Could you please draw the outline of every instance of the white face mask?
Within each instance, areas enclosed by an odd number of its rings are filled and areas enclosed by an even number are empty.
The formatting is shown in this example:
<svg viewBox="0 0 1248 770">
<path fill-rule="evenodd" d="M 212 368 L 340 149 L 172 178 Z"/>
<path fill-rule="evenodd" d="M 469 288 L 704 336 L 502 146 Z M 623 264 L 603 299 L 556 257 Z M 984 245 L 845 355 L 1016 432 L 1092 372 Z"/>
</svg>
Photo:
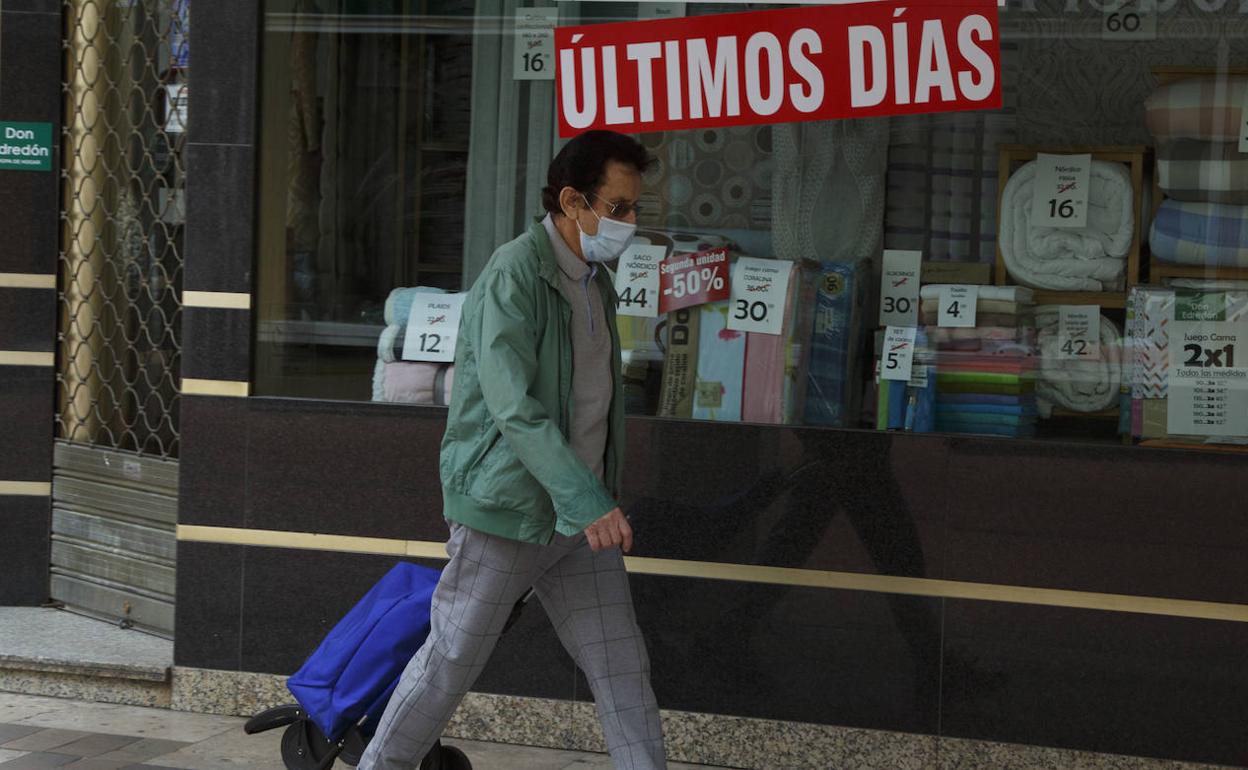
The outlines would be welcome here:
<svg viewBox="0 0 1248 770">
<path fill-rule="evenodd" d="M 600 221 L 596 235 L 588 235 L 581 227 L 578 219 L 577 224 L 580 234 L 580 242 L 583 254 L 587 262 L 609 262 L 617 260 L 631 244 L 636 231 L 636 225 L 600 216 L 595 212 L 586 197 L 582 195 L 591 213 Z"/>
</svg>

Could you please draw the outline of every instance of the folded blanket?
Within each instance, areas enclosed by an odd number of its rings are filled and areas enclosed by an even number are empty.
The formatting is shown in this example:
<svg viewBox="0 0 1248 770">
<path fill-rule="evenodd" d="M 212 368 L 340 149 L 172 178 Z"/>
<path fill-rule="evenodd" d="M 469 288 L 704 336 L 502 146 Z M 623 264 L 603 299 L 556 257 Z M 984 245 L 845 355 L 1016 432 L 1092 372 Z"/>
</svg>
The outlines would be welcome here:
<svg viewBox="0 0 1248 770">
<path fill-rule="evenodd" d="M 936 407 L 937 416 L 944 415 L 952 416 L 976 414 L 1026 416 L 1034 417 L 1038 414 L 1037 407 L 1033 404 L 1029 406 L 1004 404 L 980 403 L 942 403 L 938 400 Z"/>
<path fill-rule="evenodd" d="M 1012 302 L 1028 304 L 1034 303 L 1034 293 L 1031 289 L 1021 286 L 979 286 L 977 294 L 979 301 L 995 301 Z M 943 288 L 947 286 L 946 284 L 929 284 L 921 287 L 920 294 L 922 300 L 939 300 Z"/>
<path fill-rule="evenodd" d="M 1020 406 L 1034 409 L 1037 405 L 1034 396 L 1028 395 L 1009 395 L 966 393 L 938 393 L 937 398 L 937 404 L 989 405 L 1006 406 Z"/>
<path fill-rule="evenodd" d="M 1248 204 L 1248 154 L 1240 153 L 1238 142 L 1210 142 L 1188 139 L 1179 139 L 1163 143 L 1157 150 L 1156 165 L 1159 185 L 1169 198 L 1182 201 Z"/>
<path fill-rule="evenodd" d="M 939 371 L 949 373 L 956 372 L 977 373 L 995 373 L 1021 375 L 1035 373 L 1037 369 L 1036 362 L 1017 359 L 1008 359 L 1004 357 L 994 362 L 972 363 L 948 363 L 939 365 Z"/>
<path fill-rule="evenodd" d="M 938 391 L 939 395 L 954 394 L 1016 395 L 1034 394 L 1035 382 L 1031 378 L 1012 383 L 961 382 L 953 381 L 938 381 Z"/>
<path fill-rule="evenodd" d="M 1041 364 L 1036 389 L 1041 414 L 1047 418 L 1055 405 L 1083 413 L 1097 412 L 1108 409 L 1118 403 L 1121 383 L 1122 336 L 1117 326 L 1109 318 L 1102 317 L 1099 332 L 1099 354 L 1096 358 L 1076 359 L 1063 355 L 1059 349 L 1059 306 L 1041 306 L 1037 311 L 1037 324 L 1041 354 Z"/>
<path fill-rule="evenodd" d="M 1248 86 L 1248 78 L 1240 77 L 1218 78 L 1185 78 L 1158 88 L 1145 100 L 1145 117 L 1148 128 L 1158 143 L 1174 139 L 1190 138 L 1208 141 L 1237 142 Z"/>
<path fill-rule="evenodd" d="M 1028 315 L 1034 312 L 1034 305 L 1030 302 L 1026 302 L 986 299 L 981 297 L 977 301 L 977 314 L 984 314 Z M 920 310 L 923 314 L 939 314 L 939 298 L 921 299 Z"/>
<path fill-rule="evenodd" d="M 437 405 L 448 407 L 454 380 L 454 365 L 449 363 L 438 363 L 395 361 L 382 363 L 383 371 L 381 384 L 382 388 L 382 398 L 373 399 L 387 402 Z"/>
<path fill-rule="evenodd" d="M 936 424 L 938 428 L 942 425 L 957 424 L 964 426 L 971 425 L 975 426 L 984 425 L 1002 425 L 1019 426 L 1032 424 L 1036 422 L 1036 415 L 1010 414 L 991 414 L 967 412 L 942 412 L 938 411 L 936 417 Z"/>
<path fill-rule="evenodd" d="M 1133 242 L 1135 225 L 1134 196 L 1130 175 L 1125 165 L 1114 162 L 1093 161 L 1091 168 L 1087 226 L 1083 228 L 1058 228 L 1031 226 L 1030 221 L 1037 164 L 1033 161 L 1024 165 L 1009 178 L 1001 199 L 1000 249 L 1010 275 L 1019 283 L 1041 289 L 1085 291 L 1114 290 L 1122 285 L 1128 253 Z"/>
<path fill-rule="evenodd" d="M 1022 314 L 988 313 L 977 311 L 976 316 L 976 324 L 981 326 L 1002 327 L 1028 327 L 1034 324 L 1032 313 Z M 931 327 L 939 324 L 939 315 L 935 312 L 929 312 L 925 310 L 920 315 L 919 320 L 922 325 Z"/>
<path fill-rule="evenodd" d="M 930 327 L 926 329 L 930 343 L 942 349 L 949 348 L 960 350 L 981 350 L 995 345 L 1010 344 L 1034 345 L 1035 333 L 1034 328 L 980 326 L 969 328 Z"/>
<path fill-rule="evenodd" d="M 950 433 L 965 433 L 1003 436 L 1017 438 L 1029 438 L 1035 436 L 1035 426 L 1031 424 L 1018 426 L 1002 425 L 993 425 L 978 423 L 966 423 L 959 421 L 938 421 L 936 427 L 938 431 Z"/>
<path fill-rule="evenodd" d="M 1248 207 L 1230 204 L 1189 202 L 1166 199 L 1158 210 L 1151 227 L 1150 244 L 1153 255 L 1160 261 L 1177 264 L 1220 267 L 1248 267 Z"/>
</svg>

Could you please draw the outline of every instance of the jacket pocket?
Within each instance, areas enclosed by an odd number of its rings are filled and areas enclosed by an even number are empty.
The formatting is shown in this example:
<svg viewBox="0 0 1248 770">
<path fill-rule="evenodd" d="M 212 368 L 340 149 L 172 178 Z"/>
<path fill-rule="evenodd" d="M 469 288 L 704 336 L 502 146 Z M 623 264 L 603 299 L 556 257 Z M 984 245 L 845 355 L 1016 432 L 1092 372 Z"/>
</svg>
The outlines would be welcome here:
<svg viewBox="0 0 1248 770">
<path fill-rule="evenodd" d="M 531 475 L 500 434 L 486 453 L 477 468 L 470 476 L 468 493 L 475 499 L 489 506 L 528 513 L 539 513 L 552 509 L 549 498 L 542 485 Z"/>
</svg>

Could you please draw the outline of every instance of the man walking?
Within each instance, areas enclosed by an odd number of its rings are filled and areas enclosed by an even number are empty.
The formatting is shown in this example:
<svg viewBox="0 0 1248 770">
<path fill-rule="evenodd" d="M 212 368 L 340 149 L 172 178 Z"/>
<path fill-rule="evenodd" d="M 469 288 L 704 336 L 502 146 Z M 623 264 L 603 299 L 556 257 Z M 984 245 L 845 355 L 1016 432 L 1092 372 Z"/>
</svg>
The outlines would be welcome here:
<svg viewBox="0 0 1248 770">
<path fill-rule="evenodd" d="M 359 767 L 363 770 L 409 770 L 418 766 L 487 662 L 513 605 L 532 585 L 564 645 L 590 683 L 612 760 L 618 770 L 662 770 L 666 765 L 658 707 L 650 684 L 649 661 L 636 621 L 621 551 L 632 549 L 632 529 L 617 504 L 624 447 L 623 403 L 614 289 L 603 263 L 619 258 L 635 232 L 642 173 L 651 161 L 642 145 L 619 133 L 595 130 L 572 139 L 552 161 L 542 196 L 547 218 L 496 251 L 465 300 L 456 357 L 456 376 L 441 455 L 444 513 L 451 527 L 447 563 L 433 597 L 431 634 L 405 670 Z"/>
</svg>

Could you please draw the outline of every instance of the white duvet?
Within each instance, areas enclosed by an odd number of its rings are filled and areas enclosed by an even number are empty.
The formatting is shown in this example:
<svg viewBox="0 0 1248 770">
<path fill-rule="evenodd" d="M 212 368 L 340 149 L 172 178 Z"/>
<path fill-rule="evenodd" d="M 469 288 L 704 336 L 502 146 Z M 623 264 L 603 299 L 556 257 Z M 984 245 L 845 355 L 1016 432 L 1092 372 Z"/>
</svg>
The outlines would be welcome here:
<svg viewBox="0 0 1248 770">
<path fill-rule="evenodd" d="M 1061 353 L 1059 337 L 1059 311 L 1056 305 L 1037 306 L 1036 320 L 1041 357 L 1036 386 L 1037 405 L 1042 417 L 1050 417 L 1054 405 L 1085 413 L 1098 412 L 1116 406 L 1119 400 L 1121 380 L 1122 336 L 1116 325 L 1107 318 L 1101 316 L 1099 354 L 1088 359 L 1074 359 Z"/>
<path fill-rule="evenodd" d="M 1127 255 L 1132 243 L 1135 225 L 1133 188 L 1127 168 L 1121 163 L 1092 161 L 1087 226 L 1082 228 L 1031 227 L 1030 219 L 1037 164 L 1033 161 L 1024 165 L 1010 177 L 1002 194 L 999 243 L 1008 272 L 1018 283 L 1040 289 L 1071 291 L 1109 291 L 1123 288 Z"/>
</svg>

